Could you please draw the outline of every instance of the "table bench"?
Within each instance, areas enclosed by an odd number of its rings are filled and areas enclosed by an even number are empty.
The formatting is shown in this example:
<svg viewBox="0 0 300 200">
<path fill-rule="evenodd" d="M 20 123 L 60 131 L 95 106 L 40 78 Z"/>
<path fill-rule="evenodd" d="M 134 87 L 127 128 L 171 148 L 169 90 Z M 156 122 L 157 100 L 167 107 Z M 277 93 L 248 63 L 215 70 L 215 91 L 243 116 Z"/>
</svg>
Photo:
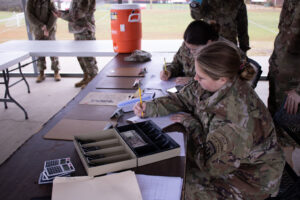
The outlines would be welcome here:
<svg viewBox="0 0 300 200">
<path fill-rule="evenodd" d="M 38 178 L 43 169 L 44 161 L 59 158 L 70 157 L 73 164 L 76 170 L 74 176 L 81 176 L 86 175 L 85 171 L 72 141 L 54 140 L 46 140 L 42 137 L 55 126 L 61 119 L 73 119 L 92 120 L 96 121 L 104 117 L 108 119 L 111 117 L 104 111 L 111 108 L 108 106 L 93 106 L 78 104 L 89 92 L 124 92 L 124 90 L 116 89 L 96 89 L 97 82 L 103 79 L 110 79 L 106 75 L 112 68 L 119 67 L 147 67 L 148 71 L 145 78 L 143 80 L 145 84 L 154 74 L 159 78 L 159 72 L 162 68 L 163 58 L 166 57 L 171 58 L 174 54 L 153 53 L 152 61 L 142 63 L 126 62 L 122 59 L 129 54 L 120 54 L 113 58 L 95 78 L 88 84 L 86 88 L 80 91 L 77 96 L 73 99 L 52 118 L 44 125 L 40 131 L 27 141 L 7 160 L 0 166 L 0 175 L 1 179 L 0 186 L 0 199 L 12 200 L 23 199 L 32 199 L 36 198 L 51 199 L 52 184 L 42 185 L 38 185 Z M 176 157 L 157 162 L 132 169 L 135 173 L 140 174 L 166 176 L 172 176 L 184 178 L 185 170 L 185 157 Z M 125 118 L 133 116 L 133 112 L 119 119 L 119 125 L 126 124 Z M 176 125 L 168 129 L 171 131 L 183 131 L 182 127 Z M 126 92 L 135 92 L 134 88 L 133 90 L 126 90 Z"/>
</svg>

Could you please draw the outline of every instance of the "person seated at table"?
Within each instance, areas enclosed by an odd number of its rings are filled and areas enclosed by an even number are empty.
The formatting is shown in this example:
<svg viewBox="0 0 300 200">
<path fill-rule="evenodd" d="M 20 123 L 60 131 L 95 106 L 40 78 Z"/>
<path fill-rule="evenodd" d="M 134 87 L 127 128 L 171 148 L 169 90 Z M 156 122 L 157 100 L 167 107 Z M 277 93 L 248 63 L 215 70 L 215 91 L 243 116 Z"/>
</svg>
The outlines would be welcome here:
<svg viewBox="0 0 300 200">
<path fill-rule="evenodd" d="M 278 191 L 284 165 L 283 155 L 277 143 L 276 135 L 272 118 L 265 105 L 247 82 L 251 77 L 250 71 L 251 65 L 242 63 L 237 48 L 225 42 L 214 42 L 195 53 L 195 72 L 194 81 L 190 82 L 178 93 L 155 99 L 149 102 L 138 103 L 134 107 L 134 111 L 137 116 L 151 117 L 164 116 L 172 113 L 185 112 L 179 114 L 175 114 L 170 118 L 175 122 L 181 123 L 186 129 L 188 136 L 185 193 L 185 199 L 264 199 Z"/>
<path fill-rule="evenodd" d="M 183 37 L 184 41 L 179 49 L 175 55 L 172 62 L 166 64 L 166 68 L 164 65 L 162 72 L 161 70 L 160 75 L 161 80 L 165 81 L 173 77 L 177 77 L 176 80 L 176 84 L 181 85 L 185 85 L 191 80 L 192 80 L 195 74 L 194 59 L 194 55 L 197 49 L 202 48 L 206 45 L 214 41 L 224 41 L 232 43 L 219 35 L 219 30 L 220 26 L 213 21 L 209 24 L 201 20 L 198 21 L 194 21 L 189 24 L 184 33 Z"/>
</svg>

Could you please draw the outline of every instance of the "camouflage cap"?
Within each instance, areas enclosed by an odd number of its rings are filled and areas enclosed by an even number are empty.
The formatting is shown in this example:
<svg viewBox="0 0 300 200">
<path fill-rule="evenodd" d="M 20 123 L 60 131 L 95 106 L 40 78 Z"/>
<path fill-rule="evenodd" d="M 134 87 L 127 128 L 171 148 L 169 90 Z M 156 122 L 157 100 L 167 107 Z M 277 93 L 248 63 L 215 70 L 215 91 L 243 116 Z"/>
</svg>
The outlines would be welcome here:
<svg viewBox="0 0 300 200">
<path fill-rule="evenodd" d="M 148 52 L 141 50 L 135 50 L 131 55 L 124 58 L 125 61 L 141 62 L 145 62 L 151 60 L 152 55 Z"/>
</svg>

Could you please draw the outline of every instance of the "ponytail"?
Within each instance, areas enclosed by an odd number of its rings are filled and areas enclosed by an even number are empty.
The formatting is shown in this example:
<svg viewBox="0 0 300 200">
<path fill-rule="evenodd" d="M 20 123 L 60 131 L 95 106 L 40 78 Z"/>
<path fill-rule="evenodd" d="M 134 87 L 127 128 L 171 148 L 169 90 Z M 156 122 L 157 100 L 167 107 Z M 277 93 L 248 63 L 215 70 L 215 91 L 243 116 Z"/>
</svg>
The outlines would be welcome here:
<svg viewBox="0 0 300 200">
<path fill-rule="evenodd" d="M 219 38 L 219 34 L 220 30 L 221 29 L 220 24 L 219 24 L 214 20 L 209 20 L 208 23 L 210 26 L 212 30 L 212 33 L 217 33 L 217 37 L 216 35 L 213 35 L 211 40 L 214 41 L 215 41 Z"/>
<path fill-rule="evenodd" d="M 243 80 L 249 81 L 249 80 L 253 79 L 254 75 L 255 77 L 256 72 L 254 68 L 253 68 L 249 62 L 244 62 L 246 63 L 242 63 L 240 66 L 240 68 L 239 75 L 240 73 L 240 78 Z"/>
<path fill-rule="evenodd" d="M 251 80 L 254 76 L 256 72 L 254 68 L 247 62 L 243 62 L 241 65 L 241 57 L 237 48 L 234 44 L 226 42 L 216 41 L 218 42 L 213 42 L 197 52 L 196 56 L 196 60 L 200 65 L 201 69 L 210 77 L 215 80 L 217 80 L 222 77 L 226 77 L 230 79 L 233 79 L 238 76 L 243 80 Z"/>
</svg>

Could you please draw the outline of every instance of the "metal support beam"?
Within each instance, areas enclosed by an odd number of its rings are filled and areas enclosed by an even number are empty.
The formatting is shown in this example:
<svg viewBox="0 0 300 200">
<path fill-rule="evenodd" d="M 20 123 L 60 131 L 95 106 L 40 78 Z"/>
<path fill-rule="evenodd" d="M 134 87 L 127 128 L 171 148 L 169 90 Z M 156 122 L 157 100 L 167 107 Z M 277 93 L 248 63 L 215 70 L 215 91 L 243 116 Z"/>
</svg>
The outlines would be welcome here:
<svg viewBox="0 0 300 200">
<path fill-rule="evenodd" d="M 22 7 L 24 14 L 26 28 L 28 37 L 29 40 L 33 40 L 32 34 L 31 34 L 29 25 L 26 14 L 26 0 L 21 0 Z M 34 73 L 35 75 L 39 74 L 37 72 L 37 67 L 36 62 L 33 62 L 33 67 Z M 32 61 L 38 60 L 37 59 L 36 57 L 32 57 Z"/>
</svg>

